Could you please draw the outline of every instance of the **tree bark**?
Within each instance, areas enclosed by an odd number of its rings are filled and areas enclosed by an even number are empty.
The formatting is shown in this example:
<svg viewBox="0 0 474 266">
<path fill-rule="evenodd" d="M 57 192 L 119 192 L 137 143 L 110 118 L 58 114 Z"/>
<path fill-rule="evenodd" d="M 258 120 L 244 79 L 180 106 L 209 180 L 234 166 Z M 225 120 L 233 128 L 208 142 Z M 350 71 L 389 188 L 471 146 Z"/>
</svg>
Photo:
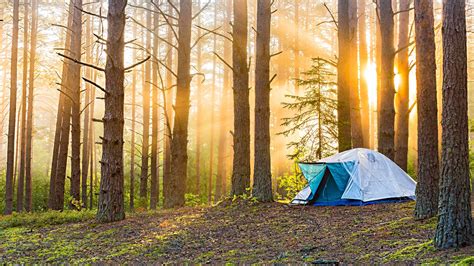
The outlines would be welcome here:
<svg viewBox="0 0 474 266">
<path fill-rule="evenodd" d="M 350 104 L 351 108 L 350 112 L 351 126 L 351 133 L 352 147 L 356 148 L 360 148 L 364 146 L 362 130 L 361 117 L 361 109 L 359 89 L 358 74 L 359 69 L 358 50 L 358 39 L 357 30 L 358 20 L 357 1 L 353 0 L 354 1 L 349 1 L 349 46 L 350 58 L 349 56 L 350 64 L 349 74 L 350 90 Z"/>
<path fill-rule="evenodd" d="M 380 114 L 379 125 L 378 150 L 390 159 L 393 160 L 395 155 L 394 138 L 394 124 L 395 120 L 394 99 L 395 92 L 394 83 L 394 25 L 392 5 L 392 0 L 379 0 L 379 16 L 380 20 L 381 42 L 382 51 L 381 52 L 381 68 L 380 79 L 381 83 L 380 92 L 380 107 L 379 116 Z"/>
<path fill-rule="evenodd" d="M 13 213 L 13 182 L 14 160 L 15 139 L 16 117 L 17 84 L 17 72 L 18 50 L 18 41 L 19 19 L 19 0 L 13 0 L 13 17 L 12 38 L 11 61 L 11 71 L 10 78 L 11 82 L 10 89 L 9 120 L 8 131 L 7 158 L 6 181 L 5 189 L 6 193 L 5 200 L 5 207 L 4 214 L 8 215 Z"/>
<path fill-rule="evenodd" d="M 363 141 L 363 147 L 370 148 L 370 140 L 371 136 L 370 125 L 370 111 L 368 89 L 368 82 L 365 74 L 367 70 L 368 64 L 368 57 L 366 28 L 366 0 L 359 0 L 358 16 L 359 16 L 358 22 L 359 50 L 359 61 L 360 67 L 359 71 L 360 89 L 360 103 L 361 125 L 361 129 Z"/>
<path fill-rule="evenodd" d="M 255 76 L 258 77 L 255 82 L 255 137 L 254 150 L 255 154 L 254 159 L 254 172 L 253 195 L 258 200 L 264 202 L 269 202 L 273 200 L 272 189 L 271 163 L 270 146 L 270 48 L 271 14 L 271 0 L 258 0 L 257 15 L 256 65 Z"/>
<path fill-rule="evenodd" d="M 300 0 L 294 0 L 294 6 L 295 10 L 294 17 L 295 32 L 294 45 L 294 62 L 295 80 L 299 80 L 300 78 L 300 46 L 299 48 L 300 42 L 300 9 Z M 299 95 L 300 91 L 298 82 L 295 82 L 295 95 Z"/>
<path fill-rule="evenodd" d="M 153 69 L 152 76 L 152 84 L 153 82 L 152 91 L 152 134 L 151 157 L 151 167 L 150 202 L 150 209 L 154 210 L 157 206 L 159 198 L 159 149 L 158 145 L 159 121 L 159 110 L 158 85 L 158 75 L 159 67 L 157 59 L 154 59 L 152 65 Z M 153 16 L 153 27 L 154 31 L 153 44 L 153 54 L 155 58 L 159 58 L 159 44 L 158 40 L 159 28 L 159 14 L 155 13 Z"/>
<path fill-rule="evenodd" d="M 89 170 L 90 156 L 90 139 L 91 123 L 92 119 L 91 118 L 92 114 L 90 112 L 90 103 L 94 100 L 91 96 L 92 90 L 96 89 L 91 84 L 87 83 L 86 84 L 85 104 L 83 124 L 82 153 L 81 176 L 81 202 L 83 208 L 87 208 L 87 202 L 88 196 L 87 192 L 88 188 L 87 186 Z M 86 40 L 86 45 L 87 49 L 86 54 L 86 61 L 91 63 L 92 59 L 92 26 L 91 19 L 88 19 L 86 23 L 86 34 L 85 32 Z M 87 79 L 92 80 L 92 71 L 90 68 L 86 68 L 84 73 Z"/>
<path fill-rule="evenodd" d="M 164 138 L 163 179 L 163 197 L 165 201 L 170 197 L 171 189 L 171 145 L 173 122 L 174 117 L 173 116 L 174 111 L 172 107 L 174 100 L 174 90 L 173 73 L 169 71 L 166 71 L 166 88 L 164 93 L 163 93 L 165 117 L 165 129 Z M 166 63 L 169 68 L 173 70 L 173 56 L 174 48 L 170 46 L 168 48 L 168 53 L 166 59 Z M 167 38 L 167 43 L 171 43 L 173 39 L 173 35 L 172 30 L 168 27 L 166 39 Z M 168 3 L 168 13 L 173 15 L 173 7 Z"/>
<path fill-rule="evenodd" d="M 109 0 L 108 14 L 107 17 L 108 24 L 107 45 L 107 59 L 105 71 L 106 84 L 105 105 L 105 112 L 103 120 L 104 125 L 103 150 L 101 165 L 101 177 L 97 218 L 101 222 L 111 222 L 125 219 L 124 204 L 124 182 L 123 153 L 124 107 L 124 31 L 126 18 L 125 11 L 127 0 Z"/>
<path fill-rule="evenodd" d="M 440 186 L 438 223 L 434 241 L 436 247 L 441 249 L 462 247 L 471 244 L 473 230 L 470 197 L 469 143 L 469 134 L 467 110 L 467 55 L 466 30 L 465 1 L 443 1 L 443 24 L 442 29 L 443 51 L 443 85 L 442 142 L 442 160 Z"/>
<path fill-rule="evenodd" d="M 201 81 L 198 81 L 196 88 L 196 132 L 195 155 L 195 188 L 194 193 L 199 196 L 201 196 L 201 165 L 202 129 L 202 101 L 202 93 L 203 87 Z M 202 42 L 199 42 L 196 46 L 196 68 L 202 72 Z M 199 16 L 197 19 L 197 24 L 200 25 L 202 24 Z M 198 36 L 201 36 L 201 30 L 199 27 L 197 31 Z M 201 1 L 198 1 L 198 8 L 201 9 Z"/>
<path fill-rule="evenodd" d="M 149 154 L 150 121 L 150 93 L 151 85 L 150 87 L 151 77 L 151 62 L 147 61 L 145 64 L 145 72 L 143 88 L 143 121 L 142 154 L 141 152 L 142 159 L 141 166 L 140 189 L 140 199 L 141 203 L 145 204 L 145 208 L 147 204 L 148 184 Z M 146 34 L 146 50 L 150 51 L 152 47 L 151 42 L 151 34 L 147 29 Z M 146 25 L 149 30 L 152 26 L 152 16 L 151 12 L 147 12 L 146 19 Z M 147 6 L 150 8 L 151 4 L 150 2 Z"/>
<path fill-rule="evenodd" d="M 216 57 L 213 57 L 212 82 L 211 103 L 213 103 L 211 112 L 210 139 L 209 150 L 210 148 L 209 161 L 208 186 L 208 204 L 212 203 L 213 182 L 214 170 L 214 149 L 215 127 L 215 110 L 214 105 L 216 97 L 215 98 L 216 90 L 216 79 L 217 74 L 216 67 L 217 64 Z M 213 37 L 213 49 L 217 52 L 217 37 L 215 34 Z M 213 27 L 216 28 L 217 26 L 217 16 L 218 12 L 215 8 L 214 13 L 214 23 Z"/>
<path fill-rule="evenodd" d="M 398 62 L 397 65 L 400 82 L 396 97 L 396 114 L 395 121 L 396 125 L 395 146 L 395 162 L 405 171 L 407 171 L 408 142 L 409 130 L 409 63 L 408 59 L 409 55 L 409 23 L 410 11 L 399 13 L 399 28 L 398 35 L 399 33 L 398 47 L 399 51 L 397 55 Z M 399 0 L 399 10 L 409 10 L 410 6 L 410 0 Z"/>
<path fill-rule="evenodd" d="M 250 115 L 249 92 L 249 70 L 247 60 L 248 17 L 247 12 L 247 0 L 235 0 L 233 3 L 234 19 L 233 24 L 233 50 L 232 54 L 233 60 L 233 87 L 234 109 L 233 155 L 233 161 L 232 184 L 231 195 L 240 195 L 247 194 L 247 190 L 250 186 Z"/>
<path fill-rule="evenodd" d="M 228 108 L 229 104 L 231 75 L 229 67 L 224 67 L 222 93 L 221 100 L 221 104 L 219 112 L 220 117 L 219 130 L 218 150 L 216 184 L 214 201 L 217 202 L 226 196 L 224 191 L 225 191 L 226 168 L 228 145 L 228 137 L 229 125 L 228 121 L 230 118 L 228 115 Z M 232 17 L 232 3 L 226 2 L 225 7 L 225 32 L 231 32 L 230 24 Z M 230 60 L 230 55 L 231 51 L 230 42 L 225 42 L 223 49 L 223 58 L 226 60 Z"/>
<path fill-rule="evenodd" d="M 129 202 L 130 210 L 133 211 L 135 207 L 135 157 L 136 141 L 135 137 L 136 125 L 136 92 L 137 74 L 137 70 L 133 68 L 132 72 L 131 93 L 131 125 L 130 158 L 130 195 Z M 137 38 L 137 26 L 134 22 L 133 26 L 133 39 Z M 136 51 L 133 51 L 132 57 L 133 61 L 136 61 Z"/>
<path fill-rule="evenodd" d="M 30 67 L 28 87 L 28 110 L 27 114 L 26 137 L 26 144 L 25 186 L 25 210 L 31 213 L 32 209 L 32 174 L 31 170 L 32 154 L 32 146 L 34 102 L 34 84 L 35 74 L 36 52 L 37 40 L 38 18 L 38 0 L 32 0 L 32 8 L 31 33 L 30 56 Z"/>
<path fill-rule="evenodd" d="M 164 208 L 182 207 L 185 203 L 186 180 L 187 178 L 187 164 L 188 156 L 187 152 L 189 112 L 190 104 L 190 84 L 191 80 L 190 69 L 191 39 L 192 15 L 192 1 L 180 0 L 180 10 L 178 22 L 178 58 L 177 81 L 177 88 L 173 134 L 171 145 L 171 164 L 170 197 L 164 204 Z"/>
<path fill-rule="evenodd" d="M 438 145 L 438 125 L 437 102 L 436 73 L 435 40 L 434 26 L 433 5 L 432 1 L 428 0 L 415 0 L 415 22 L 417 57 L 416 73 L 417 79 L 417 108 L 419 120 L 418 121 L 418 165 L 419 165 L 417 174 L 418 180 L 416 191 L 415 219 L 424 219 L 432 217 L 436 215 L 438 210 L 439 174 Z"/>
<path fill-rule="evenodd" d="M 74 201 L 80 202 L 81 198 L 80 196 L 81 178 L 81 159 L 80 155 L 81 143 L 81 84 L 81 64 L 72 64 L 70 83 L 68 86 L 72 100 L 71 117 L 71 189 L 70 193 Z M 75 35 L 72 39 L 71 48 L 77 59 L 80 60 L 82 52 L 81 50 L 82 32 L 82 0 L 75 0 L 74 3 L 75 6 L 74 11 L 73 26 L 72 31 Z M 76 203 L 71 203 L 71 208 L 77 208 Z"/>
<path fill-rule="evenodd" d="M 19 168 L 19 172 L 17 186 L 17 203 L 17 209 L 16 207 L 17 212 L 22 212 L 24 208 L 24 200 L 25 178 L 26 156 L 26 125 L 27 103 L 27 98 L 28 64 L 28 54 L 29 36 L 28 32 L 29 24 L 29 1 L 27 0 L 24 3 L 24 16 L 23 20 L 24 24 L 23 29 L 24 29 L 23 48 L 23 63 L 22 84 L 21 113 L 19 124 L 20 130 L 19 142 L 20 144 L 20 151 L 19 155 L 20 159 Z"/>
<path fill-rule="evenodd" d="M 339 150 L 340 152 L 351 149 L 352 146 L 351 141 L 351 111 L 350 104 L 351 100 L 350 85 L 350 52 L 348 48 L 350 40 L 349 17 L 349 0 L 338 0 L 338 41 L 339 51 L 337 71 L 338 73 L 338 100 L 337 108 L 338 118 L 338 134 Z"/>
</svg>

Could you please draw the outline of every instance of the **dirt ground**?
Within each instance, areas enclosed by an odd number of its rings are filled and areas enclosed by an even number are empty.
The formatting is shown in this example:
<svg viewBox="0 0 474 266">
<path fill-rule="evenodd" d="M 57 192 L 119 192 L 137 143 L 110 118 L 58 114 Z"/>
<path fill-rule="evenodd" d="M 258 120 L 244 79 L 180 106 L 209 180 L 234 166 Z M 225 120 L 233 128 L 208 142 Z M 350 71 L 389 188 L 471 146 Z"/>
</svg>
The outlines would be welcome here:
<svg viewBox="0 0 474 266">
<path fill-rule="evenodd" d="M 468 247 L 457 250 L 438 251 L 433 248 L 432 239 L 436 223 L 435 219 L 424 221 L 416 221 L 412 218 L 413 202 L 398 204 L 386 204 L 358 207 L 332 207 L 290 206 L 280 203 L 258 204 L 246 201 L 228 201 L 214 207 L 186 208 L 181 209 L 131 214 L 123 221 L 105 225 L 96 223 L 92 218 L 84 222 L 41 227 L 27 226 L 0 229 L 0 263 L 88 263 L 107 262 L 114 263 L 157 262 L 164 263 L 181 262 L 218 264 L 223 263 L 310 263 L 318 264 L 331 263 L 391 263 L 396 262 L 423 263 L 474 263 L 474 246 Z"/>
</svg>

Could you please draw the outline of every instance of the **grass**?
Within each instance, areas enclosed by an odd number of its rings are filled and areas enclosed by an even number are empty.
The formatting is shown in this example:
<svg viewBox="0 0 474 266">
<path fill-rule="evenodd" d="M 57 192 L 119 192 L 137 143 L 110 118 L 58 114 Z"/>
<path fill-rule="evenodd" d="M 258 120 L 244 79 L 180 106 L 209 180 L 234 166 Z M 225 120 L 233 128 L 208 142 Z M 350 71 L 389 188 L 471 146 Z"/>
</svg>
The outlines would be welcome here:
<svg viewBox="0 0 474 266">
<path fill-rule="evenodd" d="M 13 215 L 5 216 L 0 216 L 0 229 L 3 229 L 15 227 L 42 227 L 50 225 L 59 225 L 69 223 L 74 223 L 81 222 L 94 219 L 96 211 L 78 211 L 66 210 L 64 211 L 51 211 L 35 213 L 13 213 Z"/>
<path fill-rule="evenodd" d="M 156 263 L 253 264 L 288 263 L 293 264 L 316 263 L 362 263 L 367 264 L 402 263 L 417 264 L 424 263 L 469 265 L 473 263 L 474 246 L 457 250 L 439 251 L 433 248 L 432 242 L 435 220 L 415 221 L 412 217 L 412 203 L 357 207 L 296 207 L 278 203 L 260 204 L 244 199 L 227 200 L 216 207 L 186 207 L 181 209 L 144 212 L 128 215 L 126 220 L 108 224 L 97 223 L 94 219 L 95 211 L 77 212 L 73 211 L 20 214 L 0 218 L 0 264 L 51 264 L 131 263 Z"/>
</svg>

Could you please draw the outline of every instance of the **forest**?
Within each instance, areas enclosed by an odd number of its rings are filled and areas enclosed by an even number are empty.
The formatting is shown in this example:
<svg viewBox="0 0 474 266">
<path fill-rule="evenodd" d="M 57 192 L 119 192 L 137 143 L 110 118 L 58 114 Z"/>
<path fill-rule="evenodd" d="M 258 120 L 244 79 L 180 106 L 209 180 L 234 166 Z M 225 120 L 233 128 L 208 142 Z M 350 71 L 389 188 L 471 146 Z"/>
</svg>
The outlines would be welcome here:
<svg viewBox="0 0 474 266">
<path fill-rule="evenodd" d="M 392 264 L 396 263 L 474 265 L 474 177 L 474 0 L 0 0 L 0 264 L 184 263 L 197 264 Z"/>
</svg>

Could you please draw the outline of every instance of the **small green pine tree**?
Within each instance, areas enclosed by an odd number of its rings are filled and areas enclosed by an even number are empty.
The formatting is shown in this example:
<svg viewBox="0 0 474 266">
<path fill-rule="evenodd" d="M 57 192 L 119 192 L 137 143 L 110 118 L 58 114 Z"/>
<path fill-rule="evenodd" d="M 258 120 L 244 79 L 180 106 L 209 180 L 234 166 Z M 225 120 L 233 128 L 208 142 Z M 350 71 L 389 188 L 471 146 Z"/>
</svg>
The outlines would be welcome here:
<svg viewBox="0 0 474 266">
<path fill-rule="evenodd" d="M 307 71 L 303 73 L 303 79 L 296 80 L 300 86 L 305 88 L 305 92 L 304 96 L 292 95 L 286 95 L 292 102 L 284 102 L 283 106 L 294 114 L 292 117 L 284 118 L 282 125 L 287 129 L 279 134 L 295 137 L 288 145 L 293 152 L 287 156 L 293 160 L 302 161 L 313 161 L 334 153 L 337 149 L 337 87 L 335 70 L 335 66 L 333 62 L 320 58 L 315 58 L 311 68 Z"/>
</svg>

